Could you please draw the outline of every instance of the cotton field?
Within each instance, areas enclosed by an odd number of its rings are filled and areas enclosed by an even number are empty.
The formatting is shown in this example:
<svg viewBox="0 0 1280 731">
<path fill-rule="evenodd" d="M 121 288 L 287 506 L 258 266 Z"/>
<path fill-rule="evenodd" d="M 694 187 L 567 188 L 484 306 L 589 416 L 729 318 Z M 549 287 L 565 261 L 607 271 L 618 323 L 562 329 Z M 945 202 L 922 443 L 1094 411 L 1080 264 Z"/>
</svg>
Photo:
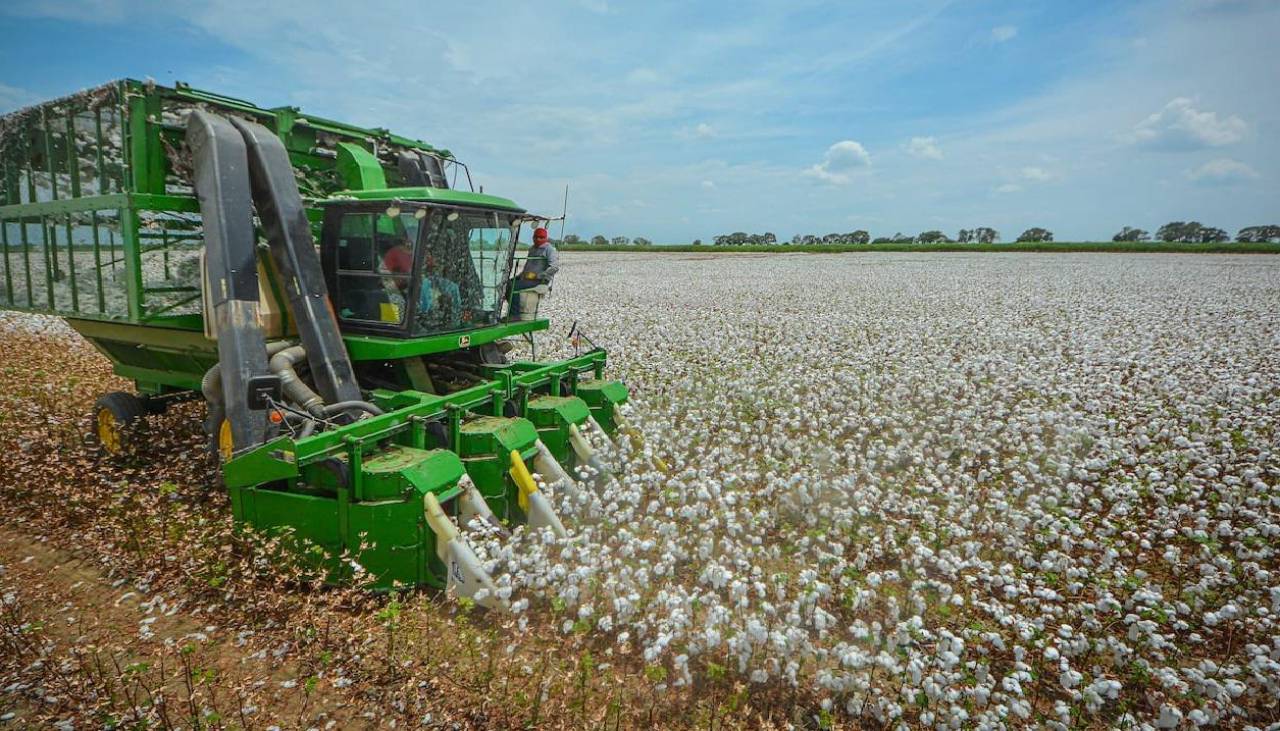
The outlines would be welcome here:
<svg viewBox="0 0 1280 731">
<path fill-rule="evenodd" d="M 602 446 L 612 475 L 582 471 L 580 485 L 546 485 L 570 533 L 565 541 L 521 528 L 502 538 L 473 523 L 466 531 L 514 611 L 486 612 L 431 591 L 392 596 L 305 584 L 235 532 L 194 402 L 153 418 L 152 441 L 135 462 L 107 463 L 80 445 L 95 394 L 123 386 L 103 358 L 56 320 L 20 315 L 0 316 L 0 416 L 13 427 L 0 431 L 0 515 L 11 528 L 0 540 L 0 721 L 101 727 L 104 718 L 163 727 L 442 728 L 1269 728 L 1280 722 L 1280 436 L 1280 261 L 1267 256 L 1006 254 L 710 254 L 569 253 L 543 310 L 553 327 L 538 336 L 538 358 L 573 354 L 572 325 L 611 354 L 607 373 L 631 387 L 627 416 L 644 438 Z"/>
<path fill-rule="evenodd" d="M 619 455 L 618 479 L 599 492 L 558 496 L 577 536 L 559 545 L 533 535 L 484 546 L 517 610 L 550 602 L 559 632 L 590 627 L 640 655 L 660 690 L 688 685 L 701 675 L 734 674 L 749 683 L 809 688 L 819 700 L 818 723 L 843 718 L 944 728 L 1011 726 L 1263 726 L 1280 720 L 1280 565 L 1280 442 L 1280 264 L 1264 257 L 936 255 L 578 255 L 571 256 L 546 307 L 555 322 L 548 344 L 575 322 L 611 353 L 611 368 L 625 377 L 635 395 L 629 413 L 646 434 L 646 449 L 671 466 L 665 475 L 643 454 Z"/>
</svg>

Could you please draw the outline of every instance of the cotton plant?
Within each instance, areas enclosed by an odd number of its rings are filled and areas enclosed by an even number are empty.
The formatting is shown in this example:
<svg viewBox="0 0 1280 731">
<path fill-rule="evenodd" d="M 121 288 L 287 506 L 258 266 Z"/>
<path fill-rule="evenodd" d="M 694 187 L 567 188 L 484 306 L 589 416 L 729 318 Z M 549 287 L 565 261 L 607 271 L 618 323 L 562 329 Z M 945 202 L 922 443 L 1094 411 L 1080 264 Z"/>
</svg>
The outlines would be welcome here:
<svg viewBox="0 0 1280 731">
<path fill-rule="evenodd" d="M 639 262 L 581 257 L 582 271 L 549 301 L 554 315 L 585 322 L 630 383 L 635 401 L 624 411 L 645 437 L 642 445 L 623 437 L 608 455 L 612 474 L 560 503 L 576 527 L 562 543 L 519 531 L 493 568 L 521 596 L 556 607 L 672 670 L 677 683 L 715 662 L 751 682 L 804 686 L 849 712 L 889 721 L 908 713 L 941 728 L 1041 717 L 1068 726 L 1073 711 L 1093 716 L 1154 691 L 1165 703 L 1142 722 L 1214 723 L 1243 718 L 1276 694 L 1279 651 L 1274 640 L 1280 597 L 1275 548 L 1280 534 L 1276 424 L 1280 402 L 1275 336 L 1265 325 L 1278 300 L 1270 269 L 1244 275 L 1259 287 L 1246 306 L 1211 277 L 1230 264 L 1214 259 L 1210 275 L 1171 260 L 1144 260 L 1144 278 L 1129 280 L 1122 262 L 1020 259 L 1017 277 L 988 275 L 978 261 L 961 260 L 959 273 L 914 258 L 890 270 L 871 259 L 769 260 L 769 283 L 747 296 L 741 286 L 765 265 L 752 260 L 685 261 L 661 283 L 634 274 Z M 653 305 L 639 314 L 623 302 Z"/>
<path fill-rule="evenodd" d="M 1125 703 L 1142 723 L 1223 723 L 1272 702 L 1280 680 L 1275 620 L 1280 607 L 1280 500 L 1276 426 L 1280 416 L 1280 365 L 1272 319 L 1280 294 L 1272 268 L 1236 272 L 1228 259 L 1143 259 L 1141 277 L 1129 277 L 1127 260 L 1077 257 L 1027 258 L 991 274 L 980 257 L 949 261 L 907 256 L 890 268 L 874 257 L 683 260 L 656 279 L 637 260 L 583 254 L 547 306 L 553 317 L 576 320 L 610 351 L 611 370 L 625 375 L 634 397 L 622 410 L 644 440 L 620 436 L 606 452 L 610 475 L 579 473 L 580 491 L 550 488 L 572 534 L 558 541 L 520 528 L 505 544 L 491 536 L 484 547 L 499 580 L 528 606 L 552 608 L 544 620 L 605 635 L 669 670 L 673 688 L 712 667 L 726 667 L 747 683 L 803 686 L 838 711 L 893 722 L 908 716 L 940 728 L 1040 720 L 1069 727 L 1074 714 L 1099 717 Z M 1136 710 L 1150 691 L 1162 699 L 1154 709 Z"/>
</svg>

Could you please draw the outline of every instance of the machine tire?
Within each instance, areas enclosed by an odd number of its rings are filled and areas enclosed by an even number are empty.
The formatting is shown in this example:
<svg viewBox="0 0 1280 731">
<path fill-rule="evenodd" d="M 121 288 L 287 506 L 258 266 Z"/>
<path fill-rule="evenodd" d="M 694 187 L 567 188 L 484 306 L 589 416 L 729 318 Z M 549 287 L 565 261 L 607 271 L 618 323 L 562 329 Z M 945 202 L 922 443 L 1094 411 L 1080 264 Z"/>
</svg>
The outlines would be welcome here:
<svg viewBox="0 0 1280 731">
<path fill-rule="evenodd" d="M 109 456 L 116 457 L 128 453 L 139 430 L 145 427 L 148 410 L 144 400 L 132 394 L 123 392 L 113 392 L 104 395 L 97 400 L 93 412 L 93 436 L 98 446 Z"/>
<path fill-rule="evenodd" d="M 144 405 L 147 414 L 152 415 L 157 415 L 164 414 L 167 410 L 170 402 L 164 398 L 150 397 L 140 399 Z"/>
</svg>

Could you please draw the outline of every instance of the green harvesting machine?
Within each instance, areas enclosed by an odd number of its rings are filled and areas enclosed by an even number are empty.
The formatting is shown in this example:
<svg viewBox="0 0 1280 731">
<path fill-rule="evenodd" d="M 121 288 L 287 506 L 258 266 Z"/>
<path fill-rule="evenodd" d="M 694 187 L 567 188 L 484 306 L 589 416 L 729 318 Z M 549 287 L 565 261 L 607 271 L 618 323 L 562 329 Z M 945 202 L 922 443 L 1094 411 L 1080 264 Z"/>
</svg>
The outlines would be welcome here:
<svg viewBox="0 0 1280 731">
<path fill-rule="evenodd" d="M 618 407 L 629 396 L 622 382 L 603 379 L 607 353 L 596 347 L 555 362 L 509 361 L 507 343 L 550 327 L 544 318 L 510 316 L 511 278 L 522 224 L 538 220 L 509 199 L 472 191 L 469 170 L 446 150 L 390 133 L 304 115 L 294 107 L 268 108 L 192 88 L 122 80 L 0 117 L 0 308 L 58 315 L 110 360 L 116 373 L 135 382 L 136 393 L 107 393 L 95 405 L 92 431 L 107 454 L 128 451 L 139 421 L 179 400 L 201 398 L 207 402 L 206 432 L 219 455 L 235 519 L 263 532 L 288 536 L 329 580 L 340 583 L 362 568 L 373 588 L 447 586 L 490 607 L 503 604 L 457 526 L 479 517 L 503 528 L 524 523 L 563 534 L 564 528 L 531 472 L 562 486 L 606 468 L 594 450 L 626 427 Z"/>
</svg>

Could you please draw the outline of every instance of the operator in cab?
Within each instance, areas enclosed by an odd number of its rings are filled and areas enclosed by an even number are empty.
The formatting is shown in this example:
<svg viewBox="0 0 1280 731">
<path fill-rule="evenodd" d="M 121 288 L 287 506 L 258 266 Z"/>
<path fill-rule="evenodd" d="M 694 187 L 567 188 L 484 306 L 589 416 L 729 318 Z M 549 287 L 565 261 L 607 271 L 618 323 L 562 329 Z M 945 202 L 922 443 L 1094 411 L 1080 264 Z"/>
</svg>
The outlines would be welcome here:
<svg viewBox="0 0 1280 731">
<path fill-rule="evenodd" d="M 545 296 L 550 290 L 553 278 L 559 269 L 559 253 L 550 242 L 547 228 L 540 227 L 534 230 L 533 242 L 530 248 L 523 268 L 513 283 L 513 289 L 517 292 L 541 287 L 537 294 Z M 516 295 L 511 304 L 511 319 L 520 319 L 522 297 Z"/>
<path fill-rule="evenodd" d="M 411 244 L 406 237 L 394 237 L 384 247 L 382 262 L 383 268 L 387 273 L 406 275 L 411 274 L 413 263 L 413 253 Z"/>
<path fill-rule="evenodd" d="M 404 312 L 405 296 L 409 286 L 413 265 L 413 248 L 408 238 L 402 235 L 378 233 L 376 239 L 381 259 L 377 268 L 379 272 L 385 275 L 382 279 L 382 301 L 377 303 L 376 319 L 383 322 L 392 323 L 399 322 Z"/>
</svg>

